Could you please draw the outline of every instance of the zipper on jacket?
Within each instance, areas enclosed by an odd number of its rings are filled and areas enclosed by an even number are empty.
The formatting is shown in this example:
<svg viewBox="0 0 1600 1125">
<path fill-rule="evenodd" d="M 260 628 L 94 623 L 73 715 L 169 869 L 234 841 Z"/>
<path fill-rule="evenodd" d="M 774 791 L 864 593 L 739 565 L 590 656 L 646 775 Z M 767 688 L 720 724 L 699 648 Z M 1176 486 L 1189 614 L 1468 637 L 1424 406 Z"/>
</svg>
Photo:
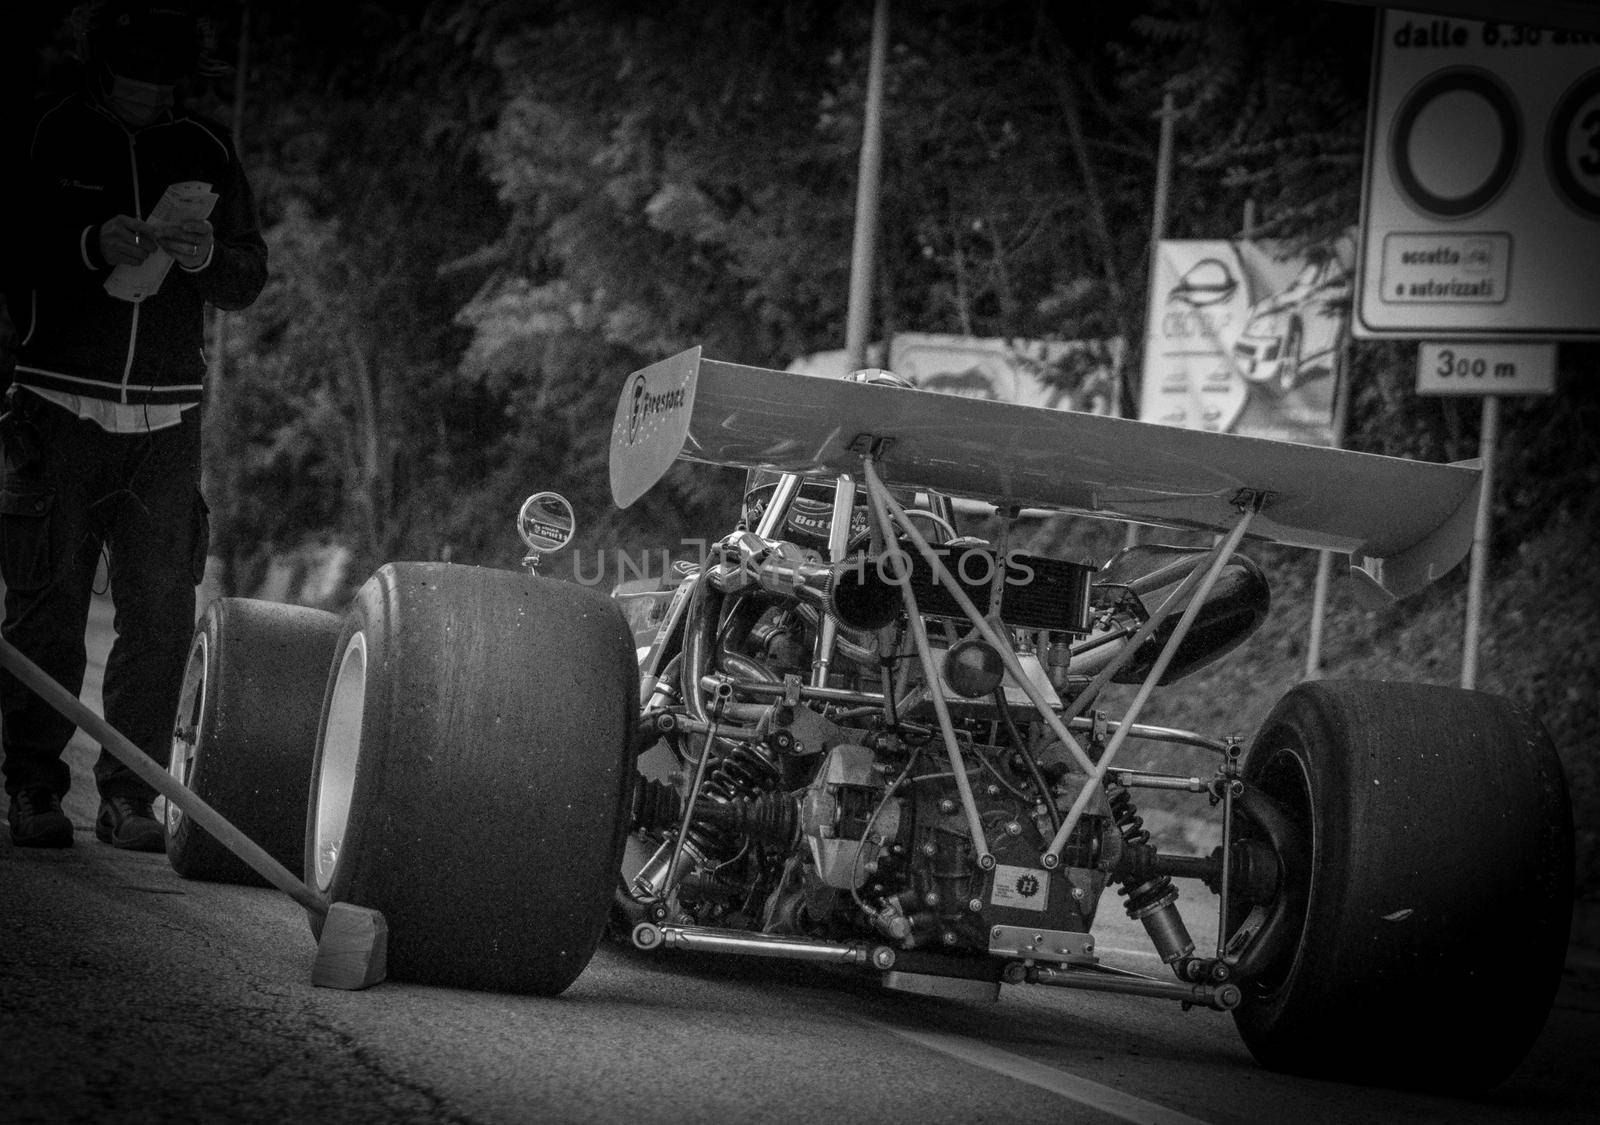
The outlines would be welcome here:
<svg viewBox="0 0 1600 1125">
<path fill-rule="evenodd" d="M 140 309 L 140 302 L 133 302 L 132 318 L 130 325 L 127 354 L 121 384 L 121 404 L 128 404 L 128 388 L 135 359 Z M 135 219 L 143 222 L 143 211 L 138 176 L 138 166 L 135 148 L 136 140 L 135 133 L 127 133 Z"/>
<path fill-rule="evenodd" d="M 33 286 L 30 290 L 28 329 L 19 342 L 19 346 L 26 346 L 32 339 L 38 323 L 37 305 L 38 301 L 38 288 Z"/>
</svg>

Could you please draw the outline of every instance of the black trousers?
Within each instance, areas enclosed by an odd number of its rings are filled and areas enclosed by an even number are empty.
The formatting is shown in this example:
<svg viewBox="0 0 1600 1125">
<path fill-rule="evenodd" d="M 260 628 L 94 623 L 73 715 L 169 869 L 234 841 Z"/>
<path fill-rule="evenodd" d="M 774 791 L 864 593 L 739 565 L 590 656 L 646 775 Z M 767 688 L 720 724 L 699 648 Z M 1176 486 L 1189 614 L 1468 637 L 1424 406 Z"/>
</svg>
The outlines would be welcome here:
<svg viewBox="0 0 1600 1125">
<path fill-rule="evenodd" d="M 3 636 L 72 694 L 80 692 L 86 666 L 85 631 L 98 558 L 107 547 L 115 633 L 102 686 L 106 721 L 161 764 L 168 761 L 177 702 L 195 618 L 195 588 L 203 572 L 209 529 L 207 511 L 199 489 L 201 407 L 186 410 L 179 425 L 143 434 L 113 434 L 29 393 L 23 396 L 38 439 L 32 463 L 7 467 L 0 489 L 0 576 L 6 582 Z M 70 770 L 60 758 L 76 727 L 11 675 L 0 670 L 0 737 L 6 793 L 37 785 L 64 795 L 70 784 Z M 153 789 L 102 748 L 94 771 L 100 796 L 154 797 Z"/>
</svg>

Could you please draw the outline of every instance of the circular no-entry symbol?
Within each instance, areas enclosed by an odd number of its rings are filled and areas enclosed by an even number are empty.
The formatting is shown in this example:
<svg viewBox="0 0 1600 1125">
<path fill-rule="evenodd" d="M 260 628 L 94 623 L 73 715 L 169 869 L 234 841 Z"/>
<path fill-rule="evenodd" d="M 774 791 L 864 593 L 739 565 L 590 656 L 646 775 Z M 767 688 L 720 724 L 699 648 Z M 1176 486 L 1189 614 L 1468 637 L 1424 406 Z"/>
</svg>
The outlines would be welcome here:
<svg viewBox="0 0 1600 1125">
<path fill-rule="evenodd" d="M 1521 130 L 1514 100 L 1501 82 L 1488 72 L 1477 68 L 1454 68 L 1429 75 L 1407 94 L 1395 119 L 1390 136 L 1391 169 L 1401 191 L 1414 206 L 1438 218 L 1453 219 L 1469 216 L 1488 206 L 1503 192 L 1515 173 L 1521 146 Z"/>
<path fill-rule="evenodd" d="M 1546 152 L 1552 180 L 1569 203 L 1588 216 L 1600 219 L 1600 70 L 1593 70 L 1578 79 L 1561 98 L 1552 116 L 1547 137 Z"/>
</svg>

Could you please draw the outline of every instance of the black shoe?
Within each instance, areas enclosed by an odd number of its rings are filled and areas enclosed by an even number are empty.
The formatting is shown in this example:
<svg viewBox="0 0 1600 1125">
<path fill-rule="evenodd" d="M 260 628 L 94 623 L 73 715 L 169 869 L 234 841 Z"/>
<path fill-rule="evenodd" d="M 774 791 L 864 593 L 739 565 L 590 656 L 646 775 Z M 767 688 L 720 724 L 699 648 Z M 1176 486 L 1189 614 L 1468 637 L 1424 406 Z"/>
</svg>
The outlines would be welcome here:
<svg viewBox="0 0 1600 1125">
<path fill-rule="evenodd" d="M 154 817 L 149 799 L 114 796 L 102 800 L 96 826 L 97 838 L 118 848 L 150 852 L 166 852 L 164 828 Z"/>
<path fill-rule="evenodd" d="M 64 848 L 73 845 L 73 825 L 62 810 L 59 796 L 47 788 L 35 787 L 22 790 L 11 796 L 8 817 L 11 839 L 14 846 Z"/>
</svg>

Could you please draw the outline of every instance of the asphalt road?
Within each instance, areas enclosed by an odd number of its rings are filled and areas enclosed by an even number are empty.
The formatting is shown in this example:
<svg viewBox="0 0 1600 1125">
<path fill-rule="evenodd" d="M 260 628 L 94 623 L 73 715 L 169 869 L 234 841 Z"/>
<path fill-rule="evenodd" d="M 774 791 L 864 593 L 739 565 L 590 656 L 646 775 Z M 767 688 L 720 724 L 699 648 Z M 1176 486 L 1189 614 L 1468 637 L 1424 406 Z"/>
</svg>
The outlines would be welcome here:
<svg viewBox="0 0 1600 1125">
<path fill-rule="evenodd" d="M 1600 1121 L 1600 963 L 1575 954 L 1545 1033 L 1517 1075 L 1488 1097 L 1466 1101 L 1292 1079 L 1256 1067 L 1226 1016 L 1156 1000 L 1010 988 L 996 1005 L 917 998 L 821 972 L 771 962 L 650 955 L 607 945 L 573 987 L 558 1000 L 479 994 L 389 982 L 360 994 L 312 988 L 309 979 L 315 946 L 301 910 L 278 892 L 183 881 L 161 856 L 121 853 L 94 842 L 87 744 L 73 747 L 78 779 L 67 805 L 79 827 L 76 848 L 60 852 L 25 852 L 0 839 L 0 1121 L 677 1122 L 1291 1121 L 1552 1122 Z M 1098 934 L 1106 961 L 1154 973 L 1159 967 L 1132 925 Z M 1188 919 L 1202 942 L 1207 922 L 1197 908 Z"/>
</svg>

